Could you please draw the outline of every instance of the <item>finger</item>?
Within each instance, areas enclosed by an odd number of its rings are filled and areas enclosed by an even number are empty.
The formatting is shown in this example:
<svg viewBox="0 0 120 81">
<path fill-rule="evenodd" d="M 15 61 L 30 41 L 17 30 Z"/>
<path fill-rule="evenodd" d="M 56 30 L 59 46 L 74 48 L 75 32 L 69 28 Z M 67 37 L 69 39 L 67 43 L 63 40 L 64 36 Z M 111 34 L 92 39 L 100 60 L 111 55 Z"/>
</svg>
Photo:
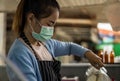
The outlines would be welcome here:
<svg viewBox="0 0 120 81">
<path fill-rule="evenodd" d="M 100 68 L 98 64 L 92 64 L 92 66 L 93 66 L 97 69 L 99 70 Z"/>
<path fill-rule="evenodd" d="M 91 65 L 97 69 L 99 69 L 99 65 L 95 62 L 92 62 Z"/>
<path fill-rule="evenodd" d="M 101 60 L 97 60 L 96 62 L 92 63 L 91 64 L 97 69 L 99 69 L 104 66 L 104 65 Z"/>
<path fill-rule="evenodd" d="M 98 60 L 97 64 L 101 67 L 105 66 L 104 65 L 102 61 L 100 60 Z"/>
</svg>

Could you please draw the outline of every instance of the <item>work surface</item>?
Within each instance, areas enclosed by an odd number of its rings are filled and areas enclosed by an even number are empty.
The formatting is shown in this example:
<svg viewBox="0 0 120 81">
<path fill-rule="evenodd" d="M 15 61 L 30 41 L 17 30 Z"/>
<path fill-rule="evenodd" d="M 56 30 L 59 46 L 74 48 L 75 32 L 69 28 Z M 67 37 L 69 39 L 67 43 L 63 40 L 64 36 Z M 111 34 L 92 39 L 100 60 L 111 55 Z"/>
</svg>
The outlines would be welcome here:
<svg viewBox="0 0 120 81">
<path fill-rule="evenodd" d="M 75 63 L 73 64 L 62 64 L 62 67 L 61 72 L 62 76 L 73 77 L 78 76 L 79 77 L 79 81 L 86 81 L 86 77 L 85 73 L 87 69 L 91 66 L 89 63 L 78 63 L 80 64 L 76 63 L 78 64 Z M 120 81 L 120 64 L 118 63 L 116 64 L 105 64 L 105 69 L 106 67 L 109 76 L 115 79 L 115 81 Z"/>
<path fill-rule="evenodd" d="M 86 77 L 85 73 L 86 71 L 90 66 L 90 64 L 88 63 L 72 63 L 68 64 L 62 64 L 61 72 L 62 76 L 71 77 L 79 76 L 77 77 L 79 77 L 79 81 L 86 81 Z M 116 79 L 114 80 L 116 81 L 120 81 L 120 64 L 106 64 L 105 67 L 107 69 L 108 73 L 109 76 Z M 5 66 L 0 66 L 0 81 L 9 81 L 7 77 Z"/>
</svg>

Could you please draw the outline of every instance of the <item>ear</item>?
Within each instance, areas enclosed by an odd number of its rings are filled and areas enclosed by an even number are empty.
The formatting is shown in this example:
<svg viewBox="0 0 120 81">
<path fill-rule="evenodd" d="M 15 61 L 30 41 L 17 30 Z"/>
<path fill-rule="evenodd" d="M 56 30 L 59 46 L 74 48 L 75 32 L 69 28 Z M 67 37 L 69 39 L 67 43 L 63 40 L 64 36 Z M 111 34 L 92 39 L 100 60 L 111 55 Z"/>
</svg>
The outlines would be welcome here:
<svg viewBox="0 0 120 81">
<path fill-rule="evenodd" d="M 27 15 L 27 19 L 26 17 L 28 23 L 31 23 L 31 25 L 34 21 L 34 14 L 32 13 L 28 13 Z"/>
</svg>

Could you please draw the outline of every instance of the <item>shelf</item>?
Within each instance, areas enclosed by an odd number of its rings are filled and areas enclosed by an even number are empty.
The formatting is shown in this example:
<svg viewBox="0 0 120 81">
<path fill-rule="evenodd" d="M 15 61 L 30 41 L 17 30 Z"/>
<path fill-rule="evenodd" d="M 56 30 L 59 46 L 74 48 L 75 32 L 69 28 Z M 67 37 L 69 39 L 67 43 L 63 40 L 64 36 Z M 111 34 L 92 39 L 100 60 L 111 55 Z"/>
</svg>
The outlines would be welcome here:
<svg viewBox="0 0 120 81">
<path fill-rule="evenodd" d="M 65 67 L 88 67 L 92 65 L 89 63 L 64 63 L 60 66 Z M 113 64 L 104 64 L 106 68 L 107 67 L 112 67 L 110 66 L 115 67 L 120 67 L 120 63 L 115 63 Z"/>
</svg>

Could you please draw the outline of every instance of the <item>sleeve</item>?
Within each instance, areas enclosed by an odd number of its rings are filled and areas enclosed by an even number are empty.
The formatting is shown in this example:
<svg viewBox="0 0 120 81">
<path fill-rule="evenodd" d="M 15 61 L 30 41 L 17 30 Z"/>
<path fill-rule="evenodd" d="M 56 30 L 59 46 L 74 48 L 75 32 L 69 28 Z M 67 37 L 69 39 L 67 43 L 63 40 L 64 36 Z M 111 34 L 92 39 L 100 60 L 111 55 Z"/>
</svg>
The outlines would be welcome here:
<svg viewBox="0 0 120 81">
<path fill-rule="evenodd" d="M 55 48 L 53 48 L 54 50 L 54 56 L 58 56 L 67 55 L 71 55 L 69 54 L 76 55 L 82 57 L 84 57 L 85 52 L 89 50 L 89 49 L 83 47 L 75 43 L 69 42 L 65 42 L 54 40 L 52 38 L 51 43 L 53 43 L 49 45 L 53 45 L 51 46 Z"/>
<path fill-rule="evenodd" d="M 34 69 L 32 60 L 29 55 L 30 54 L 27 54 L 25 50 L 24 50 L 18 49 L 20 50 L 15 50 L 12 55 L 8 57 L 9 61 L 10 59 L 12 63 L 13 61 L 14 65 L 16 65 L 19 70 L 23 73 L 23 77 L 24 75 L 25 77 L 27 80 L 28 81 L 37 81 L 37 79 L 36 74 Z M 16 71 L 15 73 L 13 72 L 12 72 L 11 68 L 7 67 L 8 69 L 8 73 L 7 71 L 10 81 L 21 81 L 17 79 L 20 77 L 15 75 Z"/>
</svg>

